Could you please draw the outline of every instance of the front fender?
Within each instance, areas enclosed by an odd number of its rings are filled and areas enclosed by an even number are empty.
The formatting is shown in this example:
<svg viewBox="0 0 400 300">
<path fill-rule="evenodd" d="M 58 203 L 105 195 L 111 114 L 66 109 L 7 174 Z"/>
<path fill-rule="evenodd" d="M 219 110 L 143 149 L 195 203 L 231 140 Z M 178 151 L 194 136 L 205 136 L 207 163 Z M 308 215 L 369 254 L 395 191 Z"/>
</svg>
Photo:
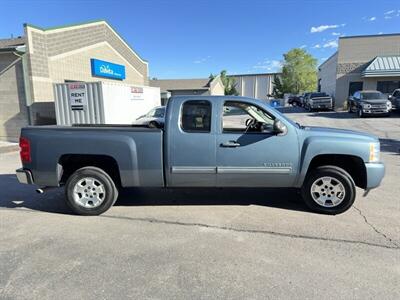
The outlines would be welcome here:
<svg viewBox="0 0 400 300">
<path fill-rule="evenodd" d="M 310 165 L 313 159 L 319 155 L 349 155 L 361 158 L 364 162 L 368 162 L 369 158 L 369 146 L 366 146 L 366 141 L 361 139 L 351 138 L 342 138 L 317 136 L 319 137 L 309 137 L 305 139 L 301 151 L 301 157 L 299 169 L 300 171 L 296 183 L 296 187 L 300 187 L 302 186 L 308 171 Z"/>
</svg>

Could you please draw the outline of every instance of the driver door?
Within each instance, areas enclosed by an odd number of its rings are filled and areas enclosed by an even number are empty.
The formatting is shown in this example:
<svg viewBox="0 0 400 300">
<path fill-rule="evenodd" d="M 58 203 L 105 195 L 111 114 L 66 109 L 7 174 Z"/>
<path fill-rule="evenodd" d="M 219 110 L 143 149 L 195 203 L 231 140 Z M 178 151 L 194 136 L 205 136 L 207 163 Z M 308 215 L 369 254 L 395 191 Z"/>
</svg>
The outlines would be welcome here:
<svg viewBox="0 0 400 300">
<path fill-rule="evenodd" d="M 294 182 L 298 171 L 299 153 L 297 134 L 294 128 L 288 128 L 286 135 L 278 135 L 274 133 L 273 127 L 274 117 L 269 113 L 253 104 L 240 101 L 228 101 L 221 104 L 220 115 L 221 120 L 216 139 L 217 153 L 216 152 L 217 173 L 217 186 L 250 187 L 278 187 L 291 186 Z M 255 118 L 259 122 L 264 122 L 262 130 L 256 126 L 249 128 L 246 124 L 253 123 Z"/>
</svg>

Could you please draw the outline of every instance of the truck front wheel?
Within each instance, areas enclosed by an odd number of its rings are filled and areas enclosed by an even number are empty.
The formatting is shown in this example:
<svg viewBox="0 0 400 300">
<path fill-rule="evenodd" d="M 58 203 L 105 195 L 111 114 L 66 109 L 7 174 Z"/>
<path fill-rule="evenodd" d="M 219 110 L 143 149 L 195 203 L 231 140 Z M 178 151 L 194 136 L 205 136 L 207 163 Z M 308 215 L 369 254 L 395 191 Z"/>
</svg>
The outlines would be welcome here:
<svg viewBox="0 0 400 300">
<path fill-rule="evenodd" d="M 344 170 L 335 166 L 321 166 L 310 172 L 305 181 L 302 188 L 302 196 L 307 206 L 312 210 L 319 213 L 331 214 L 333 215 L 343 213 L 351 207 L 354 202 L 356 193 L 354 181 L 350 175 Z"/>
<path fill-rule="evenodd" d="M 106 172 L 99 168 L 95 167 L 85 167 L 79 169 L 72 174 L 67 181 L 65 187 L 67 205 L 73 210 L 74 213 L 82 215 L 99 215 L 106 211 L 114 204 L 118 197 L 118 191 L 111 177 Z"/>
</svg>

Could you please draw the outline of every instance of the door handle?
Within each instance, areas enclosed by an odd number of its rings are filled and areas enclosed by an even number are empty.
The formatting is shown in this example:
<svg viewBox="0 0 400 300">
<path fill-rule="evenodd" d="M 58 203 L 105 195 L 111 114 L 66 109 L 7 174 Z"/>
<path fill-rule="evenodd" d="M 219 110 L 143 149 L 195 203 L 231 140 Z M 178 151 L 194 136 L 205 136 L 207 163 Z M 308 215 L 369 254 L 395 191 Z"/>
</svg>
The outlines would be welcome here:
<svg viewBox="0 0 400 300">
<path fill-rule="evenodd" d="M 235 141 L 228 141 L 230 142 L 221 143 L 220 146 L 223 147 L 230 147 L 232 148 L 237 147 L 241 146 L 239 145 L 241 144 Z"/>
</svg>

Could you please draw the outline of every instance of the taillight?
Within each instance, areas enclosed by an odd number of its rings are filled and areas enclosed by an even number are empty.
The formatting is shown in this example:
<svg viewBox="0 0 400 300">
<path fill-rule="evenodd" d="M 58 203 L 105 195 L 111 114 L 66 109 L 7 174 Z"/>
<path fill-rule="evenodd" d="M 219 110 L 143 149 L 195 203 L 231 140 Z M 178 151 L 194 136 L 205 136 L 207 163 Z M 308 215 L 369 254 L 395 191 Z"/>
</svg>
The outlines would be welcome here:
<svg viewBox="0 0 400 300">
<path fill-rule="evenodd" d="M 30 163 L 31 161 L 31 151 L 30 142 L 27 138 L 21 137 L 20 138 L 19 144 L 20 148 L 20 156 L 22 163 Z"/>
</svg>

